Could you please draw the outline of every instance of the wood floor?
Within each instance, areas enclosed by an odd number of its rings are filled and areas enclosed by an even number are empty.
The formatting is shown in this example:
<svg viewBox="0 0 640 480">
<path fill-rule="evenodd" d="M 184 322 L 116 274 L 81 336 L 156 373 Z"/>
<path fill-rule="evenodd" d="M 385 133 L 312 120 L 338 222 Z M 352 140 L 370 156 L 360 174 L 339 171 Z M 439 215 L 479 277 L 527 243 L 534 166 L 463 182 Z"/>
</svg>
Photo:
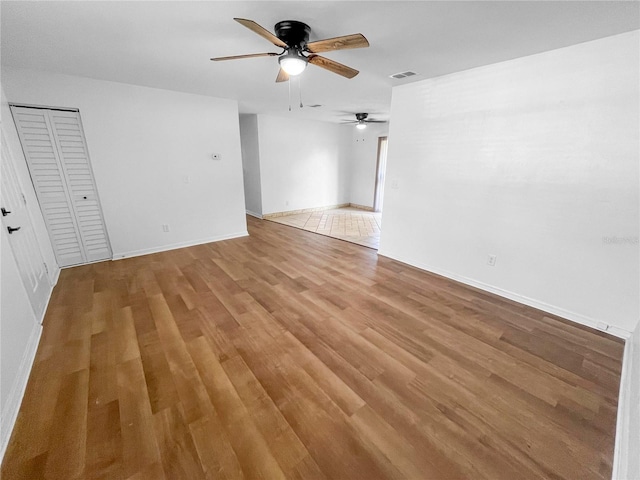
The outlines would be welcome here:
<svg viewBox="0 0 640 480">
<path fill-rule="evenodd" d="M 309 212 L 273 217 L 269 217 L 270 221 L 294 227 L 354 243 L 378 250 L 381 230 L 381 212 L 375 212 L 348 207 L 315 212 Z"/>
<path fill-rule="evenodd" d="M 46 317 L 44 332 L 20 414 L 2 466 L 3 480 L 34 479 L 309 479 L 610 479 L 622 349 L 622 341 L 375 255 L 374 250 L 249 217 L 249 237 L 112 262 L 63 270 Z"/>
</svg>

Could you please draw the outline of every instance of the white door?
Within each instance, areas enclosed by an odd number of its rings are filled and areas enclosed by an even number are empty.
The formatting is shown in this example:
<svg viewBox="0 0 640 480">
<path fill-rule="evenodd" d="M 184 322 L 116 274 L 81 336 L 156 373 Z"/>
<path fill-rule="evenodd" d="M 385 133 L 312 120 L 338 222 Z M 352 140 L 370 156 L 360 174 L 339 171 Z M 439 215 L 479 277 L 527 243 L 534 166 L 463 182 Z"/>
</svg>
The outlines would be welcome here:
<svg viewBox="0 0 640 480">
<path fill-rule="evenodd" d="M 36 318 L 42 319 L 44 314 L 50 289 L 50 285 L 47 273 L 47 268 L 40 249 L 19 180 L 17 175 L 13 157 L 7 145 L 4 130 L 0 128 L 2 145 L 1 156 L 1 192 L 0 199 L 2 211 L 2 227 L 8 231 L 9 242 L 24 284 L 30 299 Z"/>
<path fill-rule="evenodd" d="M 79 112 L 51 109 L 11 106 L 12 111 L 35 189 L 58 263 L 61 267 L 103 260 L 111 258 L 111 250 L 88 154 Z"/>
</svg>

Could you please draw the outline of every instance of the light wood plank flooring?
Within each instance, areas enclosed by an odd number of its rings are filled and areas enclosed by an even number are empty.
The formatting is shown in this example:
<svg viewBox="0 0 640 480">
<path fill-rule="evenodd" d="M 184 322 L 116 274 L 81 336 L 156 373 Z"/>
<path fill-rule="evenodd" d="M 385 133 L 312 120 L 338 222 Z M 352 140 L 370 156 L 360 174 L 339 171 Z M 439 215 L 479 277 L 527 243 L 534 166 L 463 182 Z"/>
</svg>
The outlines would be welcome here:
<svg viewBox="0 0 640 480">
<path fill-rule="evenodd" d="M 269 218 L 271 221 L 339 239 L 375 249 L 379 248 L 381 228 L 381 213 L 368 211 L 350 207 L 314 212 L 308 212 Z"/>
<path fill-rule="evenodd" d="M 129 259 L 64 269 L 45 318 L 44 332 L 22 407 L 2 468 L 2 479 L 136 479 L 475 479 L 610 479 L 622 349 L 622 341 L 379 256 L 373 250 L 249 217 L 249 237 Z"/>
</svg>

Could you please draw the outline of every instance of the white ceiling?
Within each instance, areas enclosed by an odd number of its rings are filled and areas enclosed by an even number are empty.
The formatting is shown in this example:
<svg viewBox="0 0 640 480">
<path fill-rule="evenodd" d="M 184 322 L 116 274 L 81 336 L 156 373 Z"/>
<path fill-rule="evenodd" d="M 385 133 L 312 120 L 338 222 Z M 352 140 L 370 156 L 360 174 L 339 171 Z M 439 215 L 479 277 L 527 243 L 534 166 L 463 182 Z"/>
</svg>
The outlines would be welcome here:
<svg viewBox="0 0 640 480">
<path fill-rule="evenodd" d="M 241 112 L 274 114 L 331 121 L 343 120 L 349 112 L 371 112 L 371 118 L 388 119 L 392 86 L 537 53 L 640 28 L 640 4 L 634 1 L 409 1 L 280 1 L 195 1 L 161 2 L 71 1 L 12 2 L 2 0 L 1 5 L 1 64 L 234 99 L 238 99 Z M 358 32 L 368 37 L 371 48 L 331 52 L 322 55 L 360 70 L 360 74 L 351 81 L 311 65 L 302 76 L 302 98 L 305 105 L 322 104 L 319 108 L 297 109 L 297 83 L 292 84 L 294 110 L 288 113 L 288 84 L 275 84 L 278 68 L 277 59 L 270 57 L 223 62 L 210 62 L 209 57 L 273 51 L 280 51 L 265 40 L 234 21 L 233 16 L 252 19 L 272 32 L 275 22 L 287 19 L 303 21 L 312 27 L 310 41 Z M 403 80 L 389 79 L 390 74 L 412 69 L 421 75 Z"/>
</svg>

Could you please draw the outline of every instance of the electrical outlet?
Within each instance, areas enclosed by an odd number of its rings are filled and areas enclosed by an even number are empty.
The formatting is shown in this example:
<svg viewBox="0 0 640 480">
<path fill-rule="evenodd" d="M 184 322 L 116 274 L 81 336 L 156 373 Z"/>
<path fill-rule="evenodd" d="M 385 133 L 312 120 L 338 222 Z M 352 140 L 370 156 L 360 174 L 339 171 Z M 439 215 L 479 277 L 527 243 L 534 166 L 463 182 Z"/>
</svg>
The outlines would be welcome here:
<svg viewBox="0 0 640 480">
<path fill-rule="evenodd" d="M 286 200 L 285 202 L 285 206 L 289 206 L 289 200 Z"/>
<path fill-rule="evenodd" d="M 162 226 L 163 232 L 168 232 L 170 231 L 169 226 L 168 224 L 163 224 Z"/>
<path fill-rule="evenodd" d="M 393 179 L 391 182 L 391 188 L 394 189 L 398 189 L 399 187 L 399 183 L 397 179 Z"/>
<path fill-rule="evenodd" d="M 497 257 L 495 254 L 489 254 L 487 260 L 487 264 L 490 266 L 495 266 Z"/>
</svg>

